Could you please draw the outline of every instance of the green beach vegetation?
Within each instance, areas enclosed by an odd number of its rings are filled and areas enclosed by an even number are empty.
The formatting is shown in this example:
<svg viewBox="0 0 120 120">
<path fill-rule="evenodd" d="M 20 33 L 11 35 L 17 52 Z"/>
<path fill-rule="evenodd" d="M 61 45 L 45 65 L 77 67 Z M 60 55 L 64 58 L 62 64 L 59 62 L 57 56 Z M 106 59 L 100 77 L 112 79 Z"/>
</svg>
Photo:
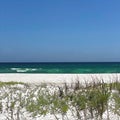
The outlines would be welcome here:
<svg viewBox="0 0 120 120">
<path fill-rule="evenodd" d="M 45 84 L 37 85 L 27 84 L 16 82 L 0 82 L 0 111 L 3 116 L 4 116 L 4 120 L 33 120 L 36 118 L 41 118 L 40 120 L 45 116 L 49 115 L 53 116 L 55 120 L 102 120 L 106 117 L 107 120 L 111 120 L 110 114 L 112 113 L 117 116 L 119 120 L 120 118 L 120 82 L 118 81 L 109 83 L 105 83 L 101 80 L 102 81 L 93 82 L 90 84 L 87 83 L 83 85 L 78 80 L 74 83 L 69 84 L 65 83 L 61 85 L 53 84 Z"/>
</svg>

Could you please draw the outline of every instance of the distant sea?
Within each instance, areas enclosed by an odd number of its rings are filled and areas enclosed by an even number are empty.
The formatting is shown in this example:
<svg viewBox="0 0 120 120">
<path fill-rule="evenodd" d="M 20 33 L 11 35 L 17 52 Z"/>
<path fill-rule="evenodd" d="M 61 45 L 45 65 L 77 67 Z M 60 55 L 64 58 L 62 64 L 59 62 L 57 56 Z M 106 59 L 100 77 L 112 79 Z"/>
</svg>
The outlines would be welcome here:
<svg viewBox="0 0 120 120">
<path fill-rule="evenodd" d="M 64 62 L 59 63 L 57 62 L 54 62 L 50 63 L 0 63 L 0 73 L 64 73 L 62 74 L 67 73 L 82 73 L 80 74 L 89 73 L 120 73 L 120 62 L 68 62 L 62 63 Z"/>
</svg>

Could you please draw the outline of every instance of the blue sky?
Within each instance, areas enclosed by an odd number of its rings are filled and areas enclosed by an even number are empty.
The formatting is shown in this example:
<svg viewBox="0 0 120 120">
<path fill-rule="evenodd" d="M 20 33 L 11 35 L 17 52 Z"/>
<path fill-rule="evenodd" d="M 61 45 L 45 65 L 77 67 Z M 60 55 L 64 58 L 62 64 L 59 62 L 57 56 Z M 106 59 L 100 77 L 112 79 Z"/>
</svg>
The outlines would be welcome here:
<svg viewBox="0 0 120 120">
<path fill-rule="evenodd" d="M 103 61 L 101 62 L 108 61 L 120 61 L 120 0 L 18 0 L 1 0 L 0 3 L 0 62 L 82 62 Z"/>
</svg>

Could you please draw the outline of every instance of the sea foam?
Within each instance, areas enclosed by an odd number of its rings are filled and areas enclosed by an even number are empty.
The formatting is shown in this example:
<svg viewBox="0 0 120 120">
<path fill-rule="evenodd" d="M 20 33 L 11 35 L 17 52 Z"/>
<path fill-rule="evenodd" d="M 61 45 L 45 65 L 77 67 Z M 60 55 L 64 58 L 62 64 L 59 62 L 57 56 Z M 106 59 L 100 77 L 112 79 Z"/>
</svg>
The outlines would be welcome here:
<svg viewBox="0 0 120 120">
<path fill-rule="evenodd" d="M 12 71 L 20 72 L 24 73 L 22 72 L 27 72 L 30 71 L 28 72 L 37 71 L 37 69 L 33 68 L 11 68 Z"/>
</svg>

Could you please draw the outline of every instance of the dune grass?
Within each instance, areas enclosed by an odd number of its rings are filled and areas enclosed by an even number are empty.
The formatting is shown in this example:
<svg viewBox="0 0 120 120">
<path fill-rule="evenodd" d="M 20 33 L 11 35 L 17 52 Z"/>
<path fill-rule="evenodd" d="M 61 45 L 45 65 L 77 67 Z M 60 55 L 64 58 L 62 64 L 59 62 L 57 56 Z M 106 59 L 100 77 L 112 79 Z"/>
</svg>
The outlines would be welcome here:
<svg viewBox="0 0 120 120">
<path fill-rule="evenodd" d="M 12 85 L 21 84 L 25 84 L 22 82 L 16 82 L 12 81 L 8 82 L 1 82 L 0 80 L 0 87 L 8 85 L 8 86 Z"/>
<path fill-rule="evenodd" d="M 71 120 L 71 115 L 73 120 L 100 120 L 104 119 L 103 116 L 106 111 L 107 120 L 111 120 L 110 115 L 109 115 L 111 112 L 118 115 L 119 118 L 120 116 L 120 83 L 119 81 L 108 83 L 104 83 L 101 79 L 101 83 L 100 81 L 96 82 L 92 82 L 91 84 L 86 83 L 86 85 L 83 85 L 78 81 L 69 85 L 66 82 L 65 84 L 61 86 L 57 85 L 46 85 L 48 84 L 40 85 L 27 85 L 27 87 L 24 83 L 14 82 L 0 82 L 0 93 L 1 91 L 0 100 L 0 108 L 1 114 L 5 114 L 6 119 L 11 120 L 35 119 L 36 117 L 47 116 L 45 115 L 50 114 L 55 118 L 53 119 L 59 120 L 60 118 L 63 120 Z M 18 86 L 21 83 L 22 87 Z M 110 101 L 113 101 L 111 105 Z"/>
</svg>

